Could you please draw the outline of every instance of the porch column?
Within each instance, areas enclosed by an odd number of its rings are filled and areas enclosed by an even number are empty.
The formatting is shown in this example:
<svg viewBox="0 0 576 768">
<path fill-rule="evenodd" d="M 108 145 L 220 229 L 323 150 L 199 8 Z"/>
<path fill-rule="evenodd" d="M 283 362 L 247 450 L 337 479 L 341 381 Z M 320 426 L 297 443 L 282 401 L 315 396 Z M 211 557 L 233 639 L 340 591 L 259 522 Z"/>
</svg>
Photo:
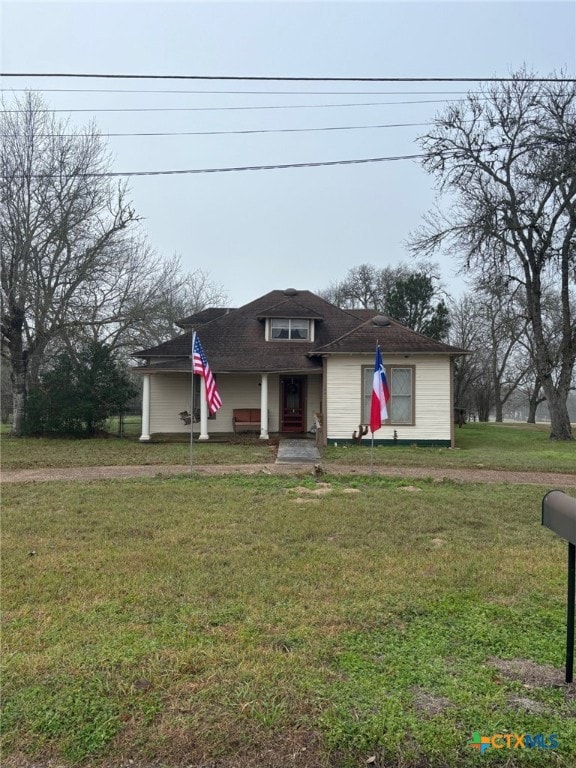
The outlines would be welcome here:
<svg viewBox="0 0 576 768">
<path fill-rule="evenodd" d="M 260 439 L 265 440 L 269 439 L 268 428 L 268 373 L 261 373 L 261 400 L 260 404 L 261 412 L 261 426 Z"/>
<path fill-rule="evenodd" d="M 143 377 L 142 411 L 141 435 L 139 439 L 141 441 L 150 441 L 150 394 L 151 390 L 150 383 L 150 374 L 144 374 Z"/>
<path fill-rule="evenodd" d="M 200 377 L 200 431 L 199 440 L 209 440 L 208 427 L 208 407 L 206 397 L 206 386 L 204 377 Z"/>
</svg>

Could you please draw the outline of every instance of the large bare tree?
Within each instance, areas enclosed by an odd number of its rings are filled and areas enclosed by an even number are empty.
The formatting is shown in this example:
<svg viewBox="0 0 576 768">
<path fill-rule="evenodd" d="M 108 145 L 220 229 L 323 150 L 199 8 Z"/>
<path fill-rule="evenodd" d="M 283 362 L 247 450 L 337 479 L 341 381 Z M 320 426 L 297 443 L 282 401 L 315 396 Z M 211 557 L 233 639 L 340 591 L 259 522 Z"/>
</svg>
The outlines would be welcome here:
<svg viewBox="0 0 576 768">
<path fill-rule="evenodd" d="M 485 282 L 522 287 L 533 343 L 533 362 L 547 400 L 551 418 L 551 439 L 572 439 L 567 403 L 576 357 L 576 315 L 570 288 L 576 283 L 576 81 L 537 82 L 521 72 L 509 82 L 490 85 L 452 106 L 434 120 L 432 129 L 420 139 L 425 156 L 423 166 L 436 178 L 438 193 L 449 197 L 450 206 L 446 214 L 439 208 L 427 216 L 421 229 L 411 240 L 414 253 L 432 255 L 440 246 L 457 255 L 465 269 L 476 271 Z M 543 291 L 544 285 L 554 285 L 559 294 L 562 332 L 558 349 L 551 350 L 546 331 Z"/>
<path fill-rule="evenodd" d="M 437 266 L 424 260 L 410 265 L 401 264 L 394 267 L 388 266 L 381 268 L 368 264 L 364 264 L 351 268 L 343 280 L 331 283 L 327 289 L 319 291 L 320 296 L 344 309 L 362 308 L 371 309 L 385 313 L 412 329 L 438 339 L 444 338 L 448 332 L 449 324 L 448 310 L 444 302 L 444 292 L 437 273 Z"/>
<path fill-rule="evenodd" d="M 111 166 L 105 143 L 93 125 L 76 131 L 65 121 L 58 120 L 39 96 L 29 93 L 24 98 L 4 107 L 0 115 L 0 231 L 2 310 L 2 354 L 9 364 L 13 397 L 13 434 L 21 433 L 28 389 L 37 383 L 42 366 L 64 349 L 72 354 L 88 341 L 101 342 L 127 356 L 136 348 L 163 341 L 175 333 L 177 320 L 212 303 L 225 304 L 223 288 L 214 285 L 202 269 L 184 274 L 179 256 L 164 260 L 152 250 L 139 230 L 138 219 L 127 197 L 126 184 L 113 183 L 106 174 Z"/>
<path fill-rule="evenodd" d="M 188 315 L 210 306 L 226 306 L 227 300 L 223 288 L 216 285 L 205 271 L 198 269 L 188 273 L 183 272 L 180 256 L 165 260 L 159 258 L 143 241 L 134 240 L 130 246 L 126 244 L 124 257 L 103 280 L 85 286 L 75 312 L 78 321 L 70 326 L 64 337 L 66 347 L 73 356 L 75 349 L 90 341 L 103 343 L 127 360 L 136 349 L 162 343 L 182 331 L 177 321 Z"/>
<path fill-rule="evenodd" d="M 29 93 L 23 98 L 3 107 L 0 117 L 0 231 L 2 310 L 2 353 L 10 362 L 13 394 L 13 433 L 20 435 L 29 381 L 36 376 L 44 353 L 50 343 L 82 320 L 82 314 L 91 300 L 92 287 L 104 283 L 130 253 L 130 231 L 137 219 L 123 184 L 114 184 L 102 174 L 108 170 L 109 160 L 104 142 L 93 126 L 77 132 L 55 117 L 37 95 Z"/>
</svg>

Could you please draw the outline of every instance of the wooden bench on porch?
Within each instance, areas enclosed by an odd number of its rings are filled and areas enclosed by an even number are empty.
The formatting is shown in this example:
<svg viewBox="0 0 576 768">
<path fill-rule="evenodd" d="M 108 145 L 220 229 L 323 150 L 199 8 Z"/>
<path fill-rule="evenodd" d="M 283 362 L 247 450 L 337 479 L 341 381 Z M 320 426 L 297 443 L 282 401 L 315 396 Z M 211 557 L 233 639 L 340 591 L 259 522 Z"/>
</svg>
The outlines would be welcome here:
<svg viewBox="0 0 576 768">
<path fill-rule="evenodd" d="M 260 430 L 261 426 L 261 410 L 258 408 L 243 408 L 241 409 L 233 409 L 233 414 L 232 418 L 234 435 L 237 431 Z"/>
</svg>

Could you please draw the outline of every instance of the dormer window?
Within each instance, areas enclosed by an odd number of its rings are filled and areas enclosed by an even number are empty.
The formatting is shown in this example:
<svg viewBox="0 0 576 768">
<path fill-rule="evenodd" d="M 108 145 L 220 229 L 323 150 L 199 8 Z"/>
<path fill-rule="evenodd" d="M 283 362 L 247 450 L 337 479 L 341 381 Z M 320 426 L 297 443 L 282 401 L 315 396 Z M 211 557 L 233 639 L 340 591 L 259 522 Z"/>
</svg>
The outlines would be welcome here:
<svg viewBox="0 0 576 768">
<path fill-rule="evenodd" d="M 270 322 L 271 340 L 308 340 L 310 336 L 309 320 L 305 319 L 281 318 L 271 318 Z"/>
</svg>

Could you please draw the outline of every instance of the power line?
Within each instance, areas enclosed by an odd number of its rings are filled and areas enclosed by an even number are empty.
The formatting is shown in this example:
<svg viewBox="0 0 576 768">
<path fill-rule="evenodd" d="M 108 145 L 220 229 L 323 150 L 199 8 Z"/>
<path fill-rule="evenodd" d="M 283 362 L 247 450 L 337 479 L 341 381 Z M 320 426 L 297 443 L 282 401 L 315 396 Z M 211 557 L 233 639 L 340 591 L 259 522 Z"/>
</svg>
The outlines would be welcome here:
<svg viewBox="0 0 576 768">
<path fill-rule="evenodd" d="M 243 171 L 277 170 L 295 168 L 306 168 L 389 162 L 404 160 L 419 160 L 429 157 L 427 153 L 405 155 L 377 157 L 360 159 L 264 165 L 226 167 L 195 169 L 181 169 L 157 171 L 133 171 L 65 174 L 30 174 L 29 178 L 40 179 L 57 178 L 61 179 L 76 178 L 103 178 L 151 176 L 185 175 L 198 174 L 238 172 Z M 460 154 L 459 150 L 445 151 L 438 154 L 446 157 L 456 157 Z M 490 151 L 509 148 L 510 144 L 503 144 L 490 147 Z M 537 142 L 533 144 L 519 145 L 525 148 L 540 148 L 541 144 Z M 24 178 L 23 173 L 10 177 L 0 175 L 0 179 L 19 178 Z"/>
<path fill-rule="evenodd" d="M 294 168 L 304 168 L 347 165 L 422 159 L 426 155 L 420 154 L 359 159 L 316 162 L 230 167 L 195 169 L 188 169 L 157 171 L 110 172 L 65 175 L 58 175 L 58 178 L 102 178 L 150 176 L 184 175 L 214 173 L 222 173 L 246 171 L 275 170 Z M 30 178 L 53 178 L 52 174 L 32 174 Z"/>
<path fill-rule="evenodd" d="M 179 112 L 243 111 L 262 110 L 311 109 L 378 106 L 441 103 L 463 101 L 459 99 L 440 99 L 434 100 L 398 101 L 388 102 L 365 102 L 330 104 L 271 105 L 259 105 L 216 107 L 171 107 L 137 108 L 85 108 L 51 109 L 38 110 L 38 112 L 53 113 L 106 113 Z M 8 114 L 25 114 L 27 110 L 10 109 L 2 111 Z"/>
<path fill-rule="evenodd" d="M 61 179 L 76 178 L 104 178 L 150 176 L 184 175 L 199 174 L 237 172 L 244 171 L 277 170 L 295 168 L 306 168 L 389 162 L 405 160 L 420 160 L 430 156 L 426 153 L 405 155 L 376 157 L 360 159 L 265 165 L 242 166 L 195 169 L 181 169 L 157 171 L 133 171 L 65 174 L 30 174 L 29 178 L 40 179 L 57 178 Z M 438 153 L 444 157 L 456 157 L 460 154 L 459 149 Z M 509 148 L 510 144 L 500 144 L 490 148 L 490 152 L 495 150 Z M 527 149 L 543 146 L 537 142 L 533 144 L 519 145 Z M 6 180 L 10 178 L 24 178 L 24 174 L 18 174 L 12 177 L 0 176 L 0 178 Z"/>
<path fill-rule="evenodd" d="M 159 75 L 92 73 L 20 73 L 0 72 L 0 77 L 76 78 L 95 79 L 128 79 L 149 80 L 236 81 L 287 82 L 422 82 L 477 82 L 487 83 L 510 82 L 574 82 L 576 78 L 526 77 L 371 77 L 336 77 L 314 76 L 260 76 L 216 75 Z"/>
<path fill-rule="evenodd" d="M 386 124 L 351 126 L 332 126 L 305 128 L 254 129 L 222 131 L 192 131 L 170 132 L 121 132 L 117 133 L 103 132 L 99 135 L 105 138 L 128 137 L 156 137 L 230 135 L 283 133 L 318 132 L 381 129 L 430 126 L 430 123 L 399 123 L 397 124 Z M 40 138 L 56 138 L 87 137 L 92 134 L 78 133 L 44 133 L 36 135 Z M 3 134 L 7 136 L 15 136 L 18 134 Z"/>
<path fill-rule="evenodd" d="M 165 89 L 161 90 L 153 89 L 91 89 L 41 88 L 0 88 L 0 92 L 18 93 L 23 92 L 46 93 L 79 93 L 92 94 L 96 93 L 141 94 L 169 94 L 220 95 L 465 95 L 469 91 L 335 91 L 318 91 L 286 90 L 280 91 L 258 90 L 185 90 Z"/>
</svg>

